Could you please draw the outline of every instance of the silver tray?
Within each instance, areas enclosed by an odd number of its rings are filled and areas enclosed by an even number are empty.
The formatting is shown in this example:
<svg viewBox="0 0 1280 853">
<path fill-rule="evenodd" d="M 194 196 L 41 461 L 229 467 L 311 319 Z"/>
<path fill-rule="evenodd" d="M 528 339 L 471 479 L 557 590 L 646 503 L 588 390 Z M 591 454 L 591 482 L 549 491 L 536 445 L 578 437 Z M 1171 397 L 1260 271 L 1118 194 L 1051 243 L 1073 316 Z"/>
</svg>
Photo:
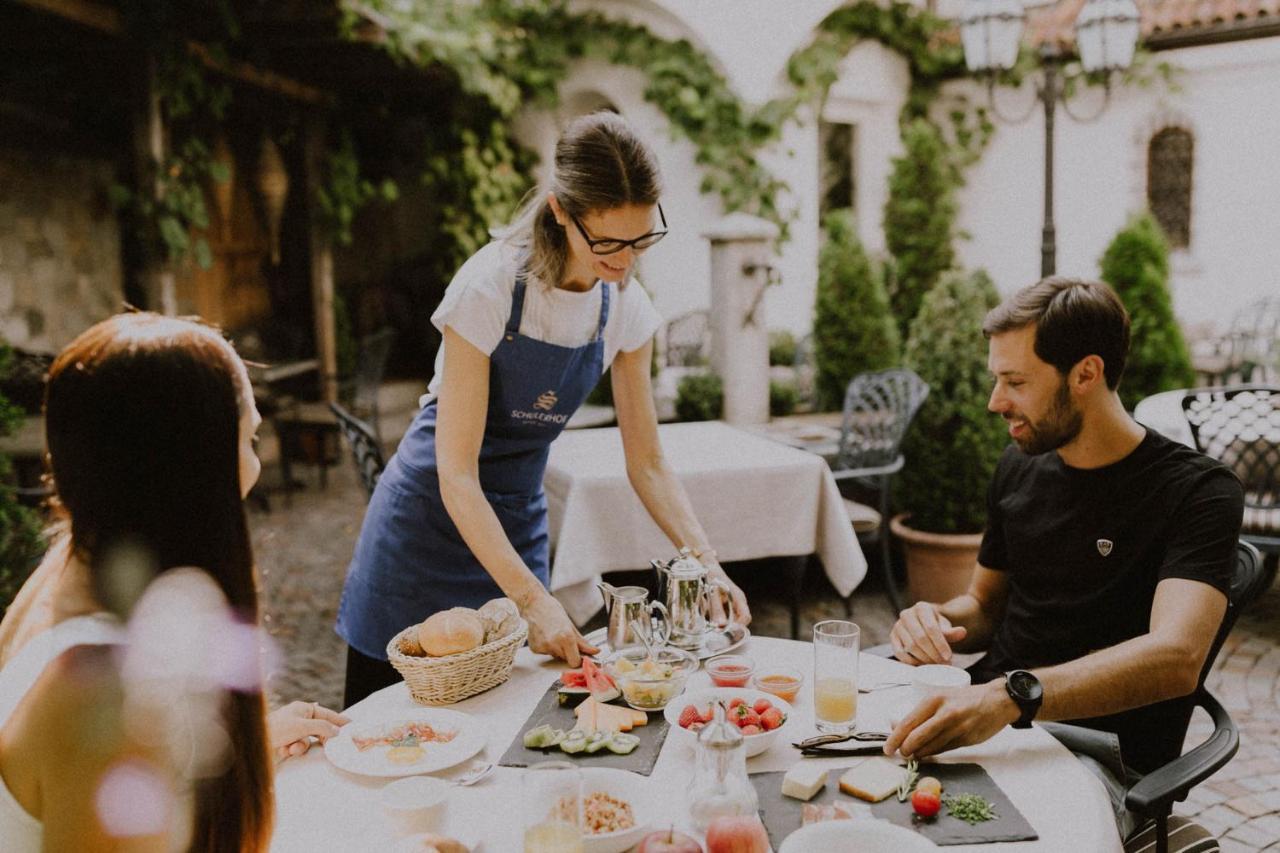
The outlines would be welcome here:
<svg viewBox="0 0 1280 853">
<path fill-rule="evenodd" d="M 746 626 L 734 623 L 721 630 L 710 630 L 705 633 L 700 647 L 696 649 L 686 649 L 702 660 L 726 653 L 739 647 L 750 637 L 750 631 Z M 607 628 L 602 627 L 585 636 L 587 643 L 600 648 L 602 655 L 611 651 L 606 640 Z"/>
</svg>

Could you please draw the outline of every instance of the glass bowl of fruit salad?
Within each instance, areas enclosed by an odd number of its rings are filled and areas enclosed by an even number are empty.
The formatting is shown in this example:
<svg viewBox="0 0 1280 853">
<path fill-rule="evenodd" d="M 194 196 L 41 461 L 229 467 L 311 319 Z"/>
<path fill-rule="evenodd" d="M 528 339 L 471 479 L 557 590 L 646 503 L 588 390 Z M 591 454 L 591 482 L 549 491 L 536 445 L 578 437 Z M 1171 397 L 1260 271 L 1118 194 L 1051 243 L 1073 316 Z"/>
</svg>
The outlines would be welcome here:
<svg viewBox="0 0 1280 853">
<path fill-rule="evenodd" d="M 747 757 L 752 757 L 768 749 L 787 725 L 792 715 L 792 705 L 779 697 L 762 691 L 740 688 L 717 688 L 685 694 L 679 701 L 667 706 L 663 714 L 674 732 L 691 747 L 696 744 L 697 736 L 702 727 L 712 719 L 712 702 L 722 701 L 727 708 L 726 719 L 737 725 L 744 737 Z"/>
<path fill-rule="evenodd" d="M 620 650 L 610 657 L 607 663 L 607 671 L 614 680 L 627 704 L 634 709 L 645 711 L 660 711 L 683 690 L 687 677 L 700 666 L 698 659 L 690 653 L 674 647 L 655 649 L 651 658 L 644 647 L 629 647 Z"/>
</svg>

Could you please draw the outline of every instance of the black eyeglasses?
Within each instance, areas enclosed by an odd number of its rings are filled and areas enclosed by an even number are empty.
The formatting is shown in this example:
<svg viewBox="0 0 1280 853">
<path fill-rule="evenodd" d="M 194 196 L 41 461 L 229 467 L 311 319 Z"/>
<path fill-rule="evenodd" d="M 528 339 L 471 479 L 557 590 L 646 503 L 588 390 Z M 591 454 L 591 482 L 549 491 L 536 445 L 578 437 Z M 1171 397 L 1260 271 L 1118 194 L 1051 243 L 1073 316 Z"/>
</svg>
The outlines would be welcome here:
<svg viewBox="0 0 1280 853">
<path fill-rule="evenodd" d="M 632 240 L 624 240 L 612 238 L 593 239 L 576 216 L 570 215 L 572 220 L 593 253 L 597 255 L 608 255 L 616 253 L 629 246 L 635 251 L 639 251 L 649 248 L 661 240 L 667 233 L 667 225 L 662 207 L 658 204 L 658 210 L 662 226 L 662 230 L 650 232 Z"/>
</svg>

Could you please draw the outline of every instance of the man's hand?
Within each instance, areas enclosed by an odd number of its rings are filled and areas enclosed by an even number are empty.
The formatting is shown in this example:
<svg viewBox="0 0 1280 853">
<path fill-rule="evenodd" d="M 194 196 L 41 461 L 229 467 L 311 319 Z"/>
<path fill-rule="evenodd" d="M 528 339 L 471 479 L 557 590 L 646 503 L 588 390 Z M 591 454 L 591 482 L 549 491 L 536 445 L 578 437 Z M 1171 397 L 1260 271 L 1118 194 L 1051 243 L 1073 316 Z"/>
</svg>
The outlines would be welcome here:
<svg viewBox="0 0 1280 853">
<path fill-rule="evenodd" d="M 899 660 L 910 665 L 933 664 L 949 664 L 952 656 L 951 644 L 962 641 L 968 632 L 964 627 L 952 625 L 948 619 L 942 615 L 937 604 L 926 602 L 920 602 L 902 611 L 891 632 L 890 637 L 895 656 Z"/>
<path fill-rule="evenodd" d="M 918 758 L 936 754 L 948 750 L 984 742 L 1019 717 L 1019 709 L 1006 692 L 1001 679 L 982 685 L 940 690 L 924 699 L 897 725 L 884 745 L 885 755 L 897 753 L 905 757 Z"/>
<path fill-rule="evenodd" d="M 570 667 L 579 667 L 582 653 L 595 654 L 600 650 L 587 643 L 567 615 L 561 603 L 545 590 L 540 590 L 520 609 L 529 626 L 529 645 L 531 650 L 538 653 L 548 654 L 566 661 Z"/>
</svg>

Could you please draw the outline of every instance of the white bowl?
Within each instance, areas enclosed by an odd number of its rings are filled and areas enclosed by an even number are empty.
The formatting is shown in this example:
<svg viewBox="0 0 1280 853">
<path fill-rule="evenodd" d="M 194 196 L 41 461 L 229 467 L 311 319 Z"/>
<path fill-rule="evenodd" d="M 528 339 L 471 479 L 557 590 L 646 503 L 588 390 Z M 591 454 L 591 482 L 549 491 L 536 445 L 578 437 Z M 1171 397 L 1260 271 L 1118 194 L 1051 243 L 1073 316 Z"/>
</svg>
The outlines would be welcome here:
<svg viewBox="0 0 1280 853">
<path fill-rule="evenodd" d="M 789 835 L 782 843 L 778 853 L 924 853 L 938 849 L 934 843 L 912 830 L 882 820 L 855 819 L 827 821 L 804 826 Z"/>
<path fill-rule="evenodd" d="M 584 801 L 593 792 L 602 792 L 610 796 L 630 803 L 635 822 L 632 828 L 603 834 L 591 835 L 583 833 L 584 853 L 622 853 L 636 845 L 651 829 L 657 818 L 656 812 L 649 793 L 649 779 L 635 773 L 611 768 L 582 767 L 582 794 Z"/>
<path fill-rule="evenodd" d="M 791 704 L 773 694 L 749 688 L 715 688 L 697 692 L 686 692 L 668 704 L 663 713 L 675 736 L 684 740 L 689 747 L 696 746 L 697 733 L 681 727 L 679 723 L 680 714 L 685 707 L 691 704 L 703 707 L 718 699 L 726 702 L 736 697 L 741 697 L 753 706 L 757 700 L 763 698 L 782 711 L 785 718 L 783 724 L 776 729 L 745 737 L 746 755 L 751 757 L 766 751 L 783 731 L 792 724 L 793 710 Z"/>
<path fill-rule="evenodd" d="M 939 689 L 969 686 L 971 682 L 971 676 L 966 670 L 955 666 L 943 664 L 929 664 L 912 668 L 911 682 L 916 700 L 920 701 Z"/>
<path fill-rule="evenodd" d="M 449 793 L 452 787 L 450 783 L 438 778 L 429 776 L 414 776 L 400 779 L 387 784 L 378 795 L 384 811 L 396 821 L 403 830 L 420 831 L 433 829 L 438 823 L 447 803 Z"/>
</svg>

